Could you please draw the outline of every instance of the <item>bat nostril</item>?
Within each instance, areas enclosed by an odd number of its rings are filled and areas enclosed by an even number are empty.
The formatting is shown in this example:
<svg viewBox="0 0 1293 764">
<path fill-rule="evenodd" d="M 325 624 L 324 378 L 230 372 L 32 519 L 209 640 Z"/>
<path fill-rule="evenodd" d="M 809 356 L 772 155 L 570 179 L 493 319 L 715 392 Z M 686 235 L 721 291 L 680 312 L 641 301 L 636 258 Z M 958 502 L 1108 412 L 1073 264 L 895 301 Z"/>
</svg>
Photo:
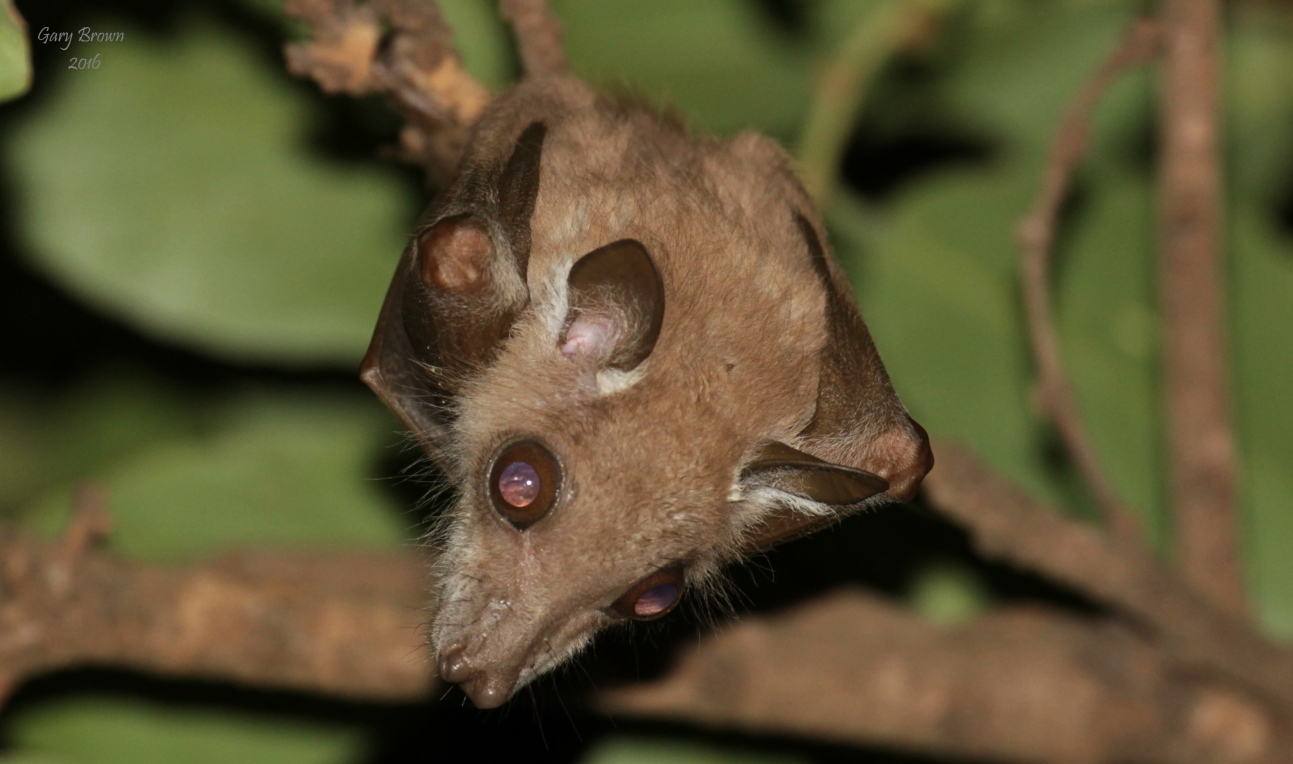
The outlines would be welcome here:
<svg viewBox="0 0 1293 764">
<path fill-rule="evenodd" d="M 464 656 L 462 648 L 455 648 L 442 653 L 439 660 L 439 673 L 442 680 L 451 683 L 460 683 L 470 678 L 472 674 L 471 666 Z"/>
</svg>

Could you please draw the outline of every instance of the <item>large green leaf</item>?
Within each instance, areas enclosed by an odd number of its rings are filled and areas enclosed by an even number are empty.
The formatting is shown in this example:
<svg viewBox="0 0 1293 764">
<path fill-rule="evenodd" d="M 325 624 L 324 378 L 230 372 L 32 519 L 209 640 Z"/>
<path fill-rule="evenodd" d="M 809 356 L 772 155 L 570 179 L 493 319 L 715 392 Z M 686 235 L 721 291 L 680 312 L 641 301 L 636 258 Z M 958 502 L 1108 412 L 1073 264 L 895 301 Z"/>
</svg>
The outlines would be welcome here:
<svg viewBox="0 0 1293 764">
<path fill-rule="evenodd" d="M 1019 220 L 1030 209 L 1037 186 L 1035 168 L 1022 168 L 950 173 L 919 183 L 895 201 L 891 219 L 869 248 L 837 221 L 862 215 L 844 202 L 832 211 L 841 258 L 854 274 L 863 310 L 897 388 L 916 418 L 938 436 L 968 442 L 989 461 L 1042 496 L 1085 512 L 1088 502 L 1068 476 L 1047 463 L 1048 431 L 1030 404 L 1034 372 L 1025 341 L 1018 283 L 1019 248 L 1012 237 Z M 1147 258 L 1151 209 L 1143 183 L 1099 173 L 1087 189 L 1086 202 L 1065 228 L 1073 233 L 1060 253 L 1056 307 L 1062 353 L 1077 390 L 1078 404 L 1103 464 L 1117 488 L 1157 532 L 1161 522 L 1154 387 L 1153 319 Z"/>
<path fill-rule="evenodd" d="M 1223 123 L 1228 145 L 1229 176 L 1234 194 L 1265 204 L 1285 202 L 1292 189 L 1289 179 L 1293 173 L 1293 30 L 1283 20 L 1283 9 L 1238 6 L 1226 45 L 1226 99 L 1229 113 Z M 1272 17 L 1279 11 L 1282 17 Z"/>
<path fill-rule="evenodd" d="M 0 386 L 0 511 L 8 516 L 43 492 L 69 484 L 111 467 L 160 441 L 197 434 L 202 417 L 192 398 L 145 375 L 123 371 L 93 373 L 73 388 L 48 394 L 14 385 Z"/>
<path fill-rule="evenodd" d="M 967 4 L 956 25 L 947 33 L 943 64 L 946 68 L 936 87 L 958 121 L 948 126 L 960 133 L 968 130 L 999 140 L 1002 152 L 1033 160 L 1048 149 L 1056 123 L 1081 84 L 1116 47 L 1129 24 L 1139 11 L 1139 6 L 1121 0 L 1100 2 L 1087 0 L 1000 0 Z M 1121 125 L 1144 114 L 1145 89 L 1124 83 L 1107 94 L 1102 110 L 1103 120 Z"/>
<path fill-rule="evenodd" d="M 1121 497 L 1145 519 L 1147 533 L 1160 542 L 1167 534 L 1162 491 L 1161 428 L 1157 382 L 1158 354 L 1152 260 L 1154 212 L 1150 188 L 1145 178 L 1112 172 L 1088 173 L 1080 206 L 1062 228 L 1069 234 L 1056 254 L 1054 287 L 1059 339 L 1068 375 L 1074 384 L 1080 414 L 1100 464 Z"/>
<path fill-rule="evenodd" d="M 32 71 L 28 33 L 25 23 L 11 0 L 0 0 L 0 101 L 9 100 L 25 93 L 31 85 Z"/>
<path fill-rule="evenodd" d="M 309 153 L 302 138 L 311 111 L 302 93 L 258 61 L 256 50 L 218 25 L 193 19 L 174 38 L 160 39 L 117 20 L 95 25 L 122 31 L 131 43 L 103 49 L 101 69 L 60 73 L 43 104 L 13 132 L 5 153 L 17 179 L 18 220 L 35 265 L 85 299 L 152 334 L 233 359 L 279 364 L 326 363 L 356 364 L 365 347 L 402 242 L 413 193 L 392 174 L 366 166 L 329 163 Z"/>
<path fill-rule="evenodd" d="M 1270 633 L 1293 640 L 1293 566 L 1289 562 L 1293 541 L 1293 395 L 1289 395 L 1293 385 L 1293 242 L 1276 230 L 1267 218 L 1243 207 L 1233 214 L 1233 267 L 1232 271 L 1234 374 L 1244 484 L 1246 570 L 1256 607 Z"/>
<path fill-rule="evenodd" d="M 363 747 L 362 732 L 352 727 L 209 708 L 158 703 L 117 696 L 85 695 L 48 701 L 24 709 L 9 722 L 8 737 L 22 761 L 43 761 L 67 764 L 253 764 L 327 764 L 356 761 Z"/>
<path fill-rule="evenodd" d="M 156 443 L 91 475 L 106 491 L 115 527 L 108 543 L 116 551 L 139 559 L 168 560 L 207 555 L 236 546 L 396 546 L 417 534 L 415 529 L 373 479 L 380 448 L 392 442 L 393 421 L 376 402 L 364 397 L 306 395 L 283 391 L 245 394 L 211 415 L 212 425 L 204 436 L 175 438 Z M 31 514 L 33 523 L 51 532 L 63 525 L 71 502 L 70 490 L 62 489 L 47 496 Z"/>
<path fill-rule="evenodd" d="M 846 226 L 834 225 L 838 254 L 853 276 L 861 307 L 896 387 L 915 418 L 937 436 L 971 444 L 985 459 L 1037 492 L 1055 499 L 1057 495 L 1045 469 L 1036 417 L 1027 408 L 1031 374 L 1020 318 L 1016 282 L 1017 252 L 1011 234 L 1018 219 L 1030 202 L 1034 184 L 1030 173 L 976 172 L 941 175 L 913 187 L 894 203 L 893 216 L 871 246 L 847 238 Z M 855 215 L 847 199 L 831 210 L 833 219 Z"/>
<path fill-rule="evenodd" d="M 628 85 L 642 94 L 676 106 L 694 125 L 725 134 L 750 127 L 782 137 L 794 135 L 809 98 L 809 52 L 780 33 L 754 3 L 736 0 L 556 0 L 553 7 L 565 25 L 566 48 L 574 68 L 591 82 L 615 86 Z"/>
</svg>

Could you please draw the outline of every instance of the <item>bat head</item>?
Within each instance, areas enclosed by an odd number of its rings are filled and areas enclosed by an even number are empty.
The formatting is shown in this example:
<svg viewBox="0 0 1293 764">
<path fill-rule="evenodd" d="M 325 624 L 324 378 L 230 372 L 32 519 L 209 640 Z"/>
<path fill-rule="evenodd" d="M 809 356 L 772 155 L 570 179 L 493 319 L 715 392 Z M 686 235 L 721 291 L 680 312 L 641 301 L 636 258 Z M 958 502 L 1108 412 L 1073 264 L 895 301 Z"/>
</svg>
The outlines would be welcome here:
<svg viewBox="0 0 1293 764">
<path fill-rule="evenodd" d="M 497 707 L 528 681 L 569 659 L 600 629 L 620 621 L 659 619 L 725 563 L 819 527 L 862 506 L 911 497 L 932 462 L 925 436 L 896 398 L 839 268 L 823 246 L 820 226 L 783 150 L 753 134 L 722 141 L 692 139 L 680 125 L 647 109 L 602 98 L 571 78 L 550 78 L 523 84 L 494 103 L 477 127 L 454 180 L 429 207 L 400 263 L 364 365 L 363 378 L 398 414 L 458 490 L 456 503 L 431 541 L 439 548 L 432 638 L 442 679 L 461 684 L 479 707 Z"/>
</svg>

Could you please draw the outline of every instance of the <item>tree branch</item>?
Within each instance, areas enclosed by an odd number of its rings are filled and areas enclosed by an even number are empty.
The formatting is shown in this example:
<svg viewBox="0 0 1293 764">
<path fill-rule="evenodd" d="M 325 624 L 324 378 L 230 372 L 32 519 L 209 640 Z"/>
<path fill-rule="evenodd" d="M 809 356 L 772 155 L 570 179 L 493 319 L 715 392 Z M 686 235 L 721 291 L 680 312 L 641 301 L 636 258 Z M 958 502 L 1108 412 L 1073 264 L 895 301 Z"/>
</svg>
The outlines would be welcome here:
<svg viewBox="0 0 1293 764">
<path fill-rule="evenodd" d="M 1234 444 L 1231 428 L 1226 346 L 1223 329 L 1225 313 L 1220 261 L 1222 199 L 1217 116 L 1219 2 L 1215 0 L 1163 0 L 1166 48 L 1162 80 L 1161 157 L 1159 166 L 1160 298 L 1164 331 L 1164 369 L 1168 447 L 1168 467 L 1180 565 L 1188 580 L 1217 606 L 1237 614 L 1246 610 L 1238 546 Z"/>
<path fill-rule="evenodd" d="M 407 122 L 400 136 L 400 158 L 424 166 L 433 180 L 442 181 L 450 175 L 464 146 L 469 131 L 492 96 L 465 69 L 452 43 L 452 34 L 434 3 L 415 0 L 377 0 L 361 5 L 355 0 L 286 0 L 286 13 L 309 24 L 314 36 L 310 42 L 285 46 L 288 68 L 294 75 L 313 78 L 325 92 L 354 95 L 383 94 Z"/>
<path fill-rule="evenodd" d="M 1036 501 L 999 476 L 964 449 L 945 443 L 935 443 L 936 467 L 925 480 L 926 493 L 935 508 L 970 531 L 981 553 L 1040 573 L 1102 602 L 1151 630 L 1159 644 L 1178 668 L 1191 672 L 1226 677 L 1283 709 L 1284 718 L 1293 722 L 1293 651 L 1275 645 L 1254 633 L 1247 624 L 1210 608 L 1196 592 L 1136 541 L 1107 536 Z"/>
<path fill-rule="evenodd" d="M 501 14 L 514 28 L 518 49 L 527 77 L 567 74 L 568 66 L 562 42 L 562 26 L 551 12 L 546 0 L 501 0 L 500 5 Z"/>
<path fill-rule="evenodd" d="M 1082 621 L 1038 610 L 996 612 L 956 631 L 943 631 L 896 607 L 857 593 L 840 593 L 771 620 L 753 619 L 704 640 L 664 683 L 604 693 L 604 706 L 618 712 L 676 718 L 870 745 L 898 745 L 912 750 L 1011 760 L 1193 762 L 1211 754 L 1219 761 L 1276 762 L 1289 745 L 1287 725 L 1254 697 L 1214 677 L 1175 671 L 1153 641 L 1108 621 Z M 426 565 L 414 555 L 298 554 L 283 552 L 237 555 L 201 567 L 167 568 L 130 563 L 96 552 L 10 533 L 0 536 L 0 677 L 7 688 L 40 672 L 87 665 L 123 667 L 148 672 L 383 701 L 420 701 L 436 684 L 417 632 Z"/>
<path fill-rule="evenodd" d="M 1288 741 L 1263 707 L 1228 689 L 1173 674 L 1147 641 L 1107 621 L 1086 622 L 1034 609 L 992 612 L 956 630 L 945 631 L 879 599 L 855 592 L 838 592 L 778 616 L 750 619 L 709 637 L 689 651 L 664 680 L 605 693 L 601 700 L 609 711 L 749 730 L 763 735 L 769 731 L 854 744 L 892 746 L 928 754 L 1025 762 L 1116 762 L 1285 761 Z"/>
<path fill-rule="evenodd" d="M 1119 47 L 1086 82 L 1070 104 L 1055 137 L 1050 158 L 1043 175 L 1042 189 L 1033 209 L 1017 228 L 1022 251 L 1021 280 L 1032 352 L 1037 365 L 1039 399 L 1101 509 L 1106 525 L 1116 534 L 1130 538 L 1141 537 L 1140 522 L 1120 498 L 1100 466 L 1098 458 L 1081 421 L 1072 385 L 1065 372 L 1054 325 L 1049 286 L 1051 251 L 1056 237 L 1059 216 L 1069 191 L 1074 170 L 1089 145 L 1091 115 L 1107 88 L 1127 71 L 1152 59 L 1159 49 L 1162 28 L 1155 21 L 1140 20 L 1130 28 Z"/>
<path fill-rule="evenodd" d="M 293 689 L 361 699 L 414 700 L 425 697 L 435 682 L 419 632 L 426 565 L 413 556 L 278 552 L 230 557 L 202 567 L 163 568 L 137 564 L 77 547 L 81 531 L 70 531 L 63 543 L 52 543 L 9 532 L 0 536 L 0 684 L 7 687 L 46 671 L 89 665 L 112 666 L 174 676 L 221 680 L 256 686 Z"/>
</svg>

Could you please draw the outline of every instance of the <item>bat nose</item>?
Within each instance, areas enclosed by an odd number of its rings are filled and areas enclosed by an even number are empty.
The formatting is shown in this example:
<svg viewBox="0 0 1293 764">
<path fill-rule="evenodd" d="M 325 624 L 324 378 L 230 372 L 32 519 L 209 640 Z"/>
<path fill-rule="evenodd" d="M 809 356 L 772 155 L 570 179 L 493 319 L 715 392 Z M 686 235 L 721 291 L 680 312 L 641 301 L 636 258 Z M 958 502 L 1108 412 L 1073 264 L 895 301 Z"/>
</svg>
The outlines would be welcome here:
<svg viewBox="0 0 1293 764">
<path fill-rule="evenodd" d="M 474 667 L 466 657 L 462 648 L 453 648 L 440 655 L 439 662 L 439 671 L 441 679 L 447 682 L 458 684 L 479 709 L 492 709 L 500 706 L 510 698 L 519 672 L 514 670 L 487 670 Z"/>
<path fill-rule="evenodd" d="M 447 651 L 440 656 L 439 663 L 439 675 L 444 681 L 452 683 L 460 683 L 466 681 L 472 673 L 470 664 L 466 660 L 462 648 L 456 648 Z"/>
</svg>

